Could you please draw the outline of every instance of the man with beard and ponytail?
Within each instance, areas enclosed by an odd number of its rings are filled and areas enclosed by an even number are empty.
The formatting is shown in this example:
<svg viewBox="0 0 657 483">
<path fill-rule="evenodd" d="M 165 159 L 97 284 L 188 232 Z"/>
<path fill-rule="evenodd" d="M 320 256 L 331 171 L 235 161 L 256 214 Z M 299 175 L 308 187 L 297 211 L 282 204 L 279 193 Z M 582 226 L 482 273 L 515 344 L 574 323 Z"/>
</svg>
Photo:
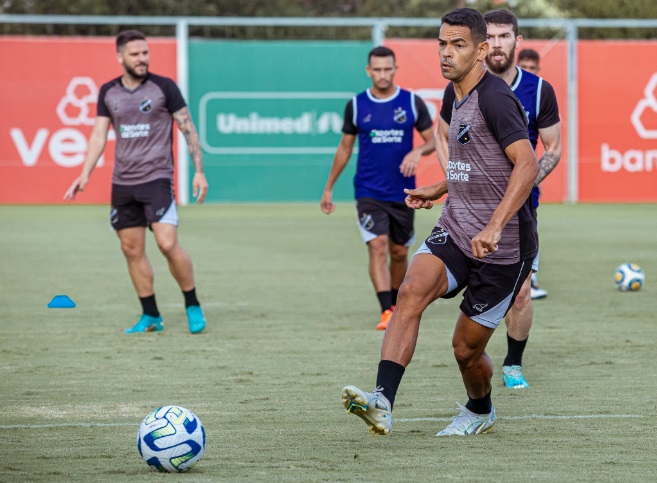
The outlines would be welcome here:
<svg viewBox="0 0 657 483">
<path fill-rule="evenodd" d="M 204 201 L 208 186 L 203 170 L 202 153 L 197 132 L 180 91 L 172 79 L 149 73 L 149 50 L 144 34 L 135 30 L 126 30 L 118 34 L 116 41 L 117 59 L 123 70 L 123 75 L 101 86 L 97 104 L 97 115 L 80 176 L 73 182 L 65 194 L 64 199 L 71 202 L 86 187 L 91 173 L 101 157 L 107 141 L 110 125 L 114 128 L 116 142 L 112 184 L 110 221 L 119 238 L 130 276 L 142 307 L 142 315 L 135 325 L 125 330 L 126 333 L 156 332 L 163 330 L 163 320 L 158 310 L 154 293 L 154 274 L 145 250 L 146 226 L 152 230 L 159 248 L 167 260 L 169 268 L 184 295 L 188 326 L 191 333 L 204 331 L 206 321 L 197 298 L 191 258 L 178 242 L 177 229 L 178 219 L 173 188 L 174 162 L 172 152 L 172 120 L 174 119 L 186 140 L 195 170 L 192 183 L 193 193 L 200 205 Z"/>
<path fill-rule="evenodd" d="M 487 24 L 487 38 L 490 48 L 486 61 L 489 71 L 501 78 L 509 85 L 523 106 L 527 116 L 529 137 L 532 146 L 536 149 L 539 138 L 544 148 L 544 153 L 538 160 L 540 170 L 532 192 L 533 207 L 537 209 L 539 202 L 539 185 L 553 170 L 559 162 L 562 150 L 560 117 L 555 92 L 551 85 L 540 77 L 518 67 L 514 62 L 516 49 L 520 44 L 523 36 L 519 35 L 517 17 L 507 9 L 496 9 L 483 14 Z M 547 291 L 538 292 L 532 285 L 531 276 L 525 282 L 506 318 L 508 352 L 503 364 L 502 380 L 507 388 L 525 388 L 529 387 L 522 371 L 522 357 L 528 338 L 533 319 L 532 299 L 546 297 Z M 534 274 L 538 273 L 539 254 L 536 255 L 532 268 Z"/>
</svg>

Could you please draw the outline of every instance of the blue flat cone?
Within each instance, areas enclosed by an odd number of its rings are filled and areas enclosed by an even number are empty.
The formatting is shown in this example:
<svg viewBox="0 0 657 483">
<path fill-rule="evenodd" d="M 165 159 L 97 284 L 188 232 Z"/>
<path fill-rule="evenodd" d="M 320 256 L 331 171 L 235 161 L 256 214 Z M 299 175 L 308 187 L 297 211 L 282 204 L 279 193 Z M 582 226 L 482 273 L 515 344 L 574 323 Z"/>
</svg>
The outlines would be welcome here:
<svg viewBox="0 0 657 483">
<path fill-rule="evenodd" d="M 66 295 L 55 295 L 48 305 L 48 308 L 75 308 L 76 304 L 72 300 L 71 298 Z"/>
</svg>

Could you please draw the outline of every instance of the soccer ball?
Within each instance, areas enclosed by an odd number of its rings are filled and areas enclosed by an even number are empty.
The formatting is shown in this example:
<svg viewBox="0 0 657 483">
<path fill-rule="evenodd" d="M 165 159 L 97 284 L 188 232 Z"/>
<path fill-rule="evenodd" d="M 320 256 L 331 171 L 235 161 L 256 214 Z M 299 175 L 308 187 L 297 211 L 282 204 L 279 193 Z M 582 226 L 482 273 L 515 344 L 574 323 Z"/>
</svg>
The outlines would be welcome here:
<svg viewBox="0 0 657 483">
<path fill-rule="evenodd" d="M 619 290 L 624 291 L 637 291 L 641 289 L 645 280 L 645 276 L 643 270 L 637 265 L 633 263 L 624 263 L 617 267 L 614 276 L 614 281 Z"/>
<path fill-rule="evenodd" d="M 189 410 L 178 406 L 167 406 L 158 408 L 147 415 L 141 423 L 138 434 L 137 445 L 140 454 L 144 461 L 153 469 L 163 472 L 183 472 L 188 470 L 198 462 L 204 454 L 206 443 L 205 430 L 200 420 Z"/>
</svg>

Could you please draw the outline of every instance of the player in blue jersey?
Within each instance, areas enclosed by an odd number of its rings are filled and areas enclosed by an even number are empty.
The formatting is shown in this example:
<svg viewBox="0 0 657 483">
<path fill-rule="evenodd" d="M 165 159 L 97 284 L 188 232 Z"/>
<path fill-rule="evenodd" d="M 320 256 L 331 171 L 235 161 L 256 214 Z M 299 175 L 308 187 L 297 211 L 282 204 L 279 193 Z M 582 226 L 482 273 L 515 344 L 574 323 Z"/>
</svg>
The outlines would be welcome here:
<svg viewBox="0 0 657 483">
<path fill-rule="evenodd" d="M 368 248 L 369 258 L 369 274 L 381 307 L 381 315 L 377 329 L 385 331 L 396 303 L 397 293 L 406 272 L 408 249 L 414 242 L 414 210 L 406 206 L 404 188 L 415 188 L 415 173 L 422 156 L 432 153 L 435 147 L 431 118 L 423 101 L 416 95 L 395 85 L 394 78 L 397 70 L 394 53 L 391 49 L 381 46 L 370 51 L 366 71 L 372 82 L 372 86 L 349 101 L 345 109 L 343 132 L 320 203 L 323 212 L 330 215 L 335 209 L 333 202 L 333 187 L 351 157 L 356 139 L 359 143 L 358 161 L 354 181 L 356 204 L 361 235 Z M 417 148 L 413 147 L 413 130 L 418 130 L 425 142 Z"/>
<path fill-rule="evenodd" d="M 520 68 L 533 74 L 538 75 L 540 70 L 540 55 L 536 50 L 529 48 L 525 48 L 518 53 L 517 60 L 517 64 Z M 547 298 L 548 293 L 547 291 L 539 287 L 538 272 L 533 272 L 531 278 L 531 300 Z"/>
<path fill-rule="evenodd" d="M 488 40 L 490 48 L 487 60 L 488 69 L 493 73 L 507 82 L 524 107 L 528 122 L 529 139 L 536 150 L 539 138 L 544 148 L 544 153 L 538 160 L 540 170 L 532 194 L 533 207 L 537 209 L 539 202 L 539 185 L 558 164 L 562 153 L 561 126 L 555 91 L 548 82 L 534 74 L 523 70 L 514 64 L 515 51 L 522 40 L 515 15 L 507 9 L 498 9 L 487 12 L 484 16 L 487 24 Z M 525 388 L 529 386 L 522 372 L 522 358 L 529 334 L 533 317 L 531 276 L 525 283 L 513 306 L 506 316 L 508 351 L 503 364 L 502 380 L 507 388 Z M 538 254 L 532 267 L 534 273 L 538 273 L 538 263 L 539 259 Z"/>
</svg>

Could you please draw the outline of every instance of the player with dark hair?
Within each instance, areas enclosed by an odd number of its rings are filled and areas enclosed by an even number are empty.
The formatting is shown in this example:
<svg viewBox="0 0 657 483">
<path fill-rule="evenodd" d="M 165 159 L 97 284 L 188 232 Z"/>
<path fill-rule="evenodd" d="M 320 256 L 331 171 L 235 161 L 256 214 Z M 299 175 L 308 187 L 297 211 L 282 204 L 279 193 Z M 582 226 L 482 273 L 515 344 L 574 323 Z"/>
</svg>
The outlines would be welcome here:
<svg viewBox="0 0 657 483">
<path fill-rule="evenodd" d="M 491 398 L 493 366 L 485 350 L 494 330 L 512 305 L 524 280 L 528 277 L 537 249 L 535 218 L 530 193 L 538 171 L 535 155 L 528 138 L 526 119 L 522 106 L 504 81 L 486 71 L 484 61 L 488 53 L 485 21 L 482 14 L 470 8 L 459 8 L 443 16 L 438 39 L 442 76 L 451 81 L 445 92 L 454 102 L 443 102 L 440 117 L 448 126 L 448 167 L 445 180 L 436 184 L 407 191 L 406 204 L 414 208 L 431 208 L 434 201 L 449 192 L 437 225 L 413 257 L 399 293 L 398 303 L 384 337 L 375 390 L 370 394 L 350 385 L 342 390 L 343 405 L 365 421 L 373 435 L 389 433 L 392 427 L 392 411 L 396 394 L 403 375 L 414 354 L 422 315 L 427 306 L 439 297 L 450 298 L 465 290 L 452 341 L 454 352 L 469 401 L 438 436 L 479 434 L 489 431 L 497 419 Z"/>
<path fill-rule="evenodd" d="M 554 169 L 560 160 L 562 149 L 560 116 L 555 92 L 552 86 L 542 78 L 523 70 L 514 63 L 516 48 L 522 41 L 515 15 L 507 9 L 497 9 L 484 14 L 487 24 L 488 40 L 490 47 L 487 59 L 488 69 L 506 82 L 522 104 L 528 120 L 529 139 L 535 150 L 540 139 L 545 151 L 538 161 L 540 170 L 532 192 L 533 207 L 537 208 L 539 204 L 539 185 Z M 532 281 L 530 276 L 525 282 L 513 306 L 506 316 L 508 352 L 503 364 L 502 380 L 507 388 L 525 388 L 529 387 L 522 371 L 522 358 L 533 320 L 533 312 L 532 299 L 546 296 L 547 292 L 539 293 L 537 288 L 532 287 Z M 539 258 L 538 253 L 532 267 L 532 274 L 538 274 Z"/>
<path fill-rule="evenodd" d="M 540 55 L 536 50 L 529 48 L 521 50 L 518 55 L 517 64 L 520 68 L 538 76 L 540 69 Z M 531 276 L 531 285 L 530 294 L 532 300 L 537 299 L 542 299 L 547 297 L 548 293 L 546 290 L 539 287 L 538 272 L 533 272 Z"/>
<path fill-rule="evenodd" d="M 372 86 L 349 101 L 344 112 L 343 134 L 319 204 L 324 213 L 329 214 L 336 210 L 332 200 L 334 185 L 350 159 L 356 140 L 360 141 L 356 173 L 354 180 L 356 204 L 362 240 L 367 244 L 369 256 L 369 274 L 381 308 L 380 319 L 376 329 L 385 330 L 395 306 L 398 290 L 407 268 L 408 247 L 414 243 L 414 211 L 404 204 L 404 188 L 415 187 L 415 173 L 422 156 L 434 152 L 435 142 L 432 129 L 432 121 L 425 104 L 420 97 L 395 85 L 394 78 L 397 70 L 394 53 L 391 49 L 381 46 L 370 50 L 366 71 L 372 82 Z M 420 147 L 413 148 L 413 129 L 418 130 L 425 141 Z"/>
<path fill-rule="evenodd" d="M 149 50 L 144 34 L 134 29 L 120 32 L 116 39 L 117 59 L 123 70 L 123 75 L 101 86 L 97 106 L 97 115 L 81 174 L 71 185 L 63 197 L 69 201 L 74 200 L 77 192 L 83 191 L 89 181 L 89 177 L 103 152 L 111 124 L 116 134 L 115 163 L 113 171 L 110 221 L 119 238 L 131 279 L 141 303 L 143 312 L 137 324 L 125 331 L 127 333 L 161 331 L 164 325 L 154 296 L 154 274 L 145 249 L 146 226 L 152 230 L 159 248 L 167 260 L 171 272 L 183 292 L 189 329 L 193 333 L 202 332 L 207 324 L 196 294 L 191 258 L 179 243 L 177 233 L 178 218 L 173 187 L 174 164 L 172 150 L 172 120 L 176 121 L 186 140 L 194 164 L 193 193 L 199 204 L 204 201 L 208 186 L 203 170 L 202 153 L 197 133 L 188 108 L 174 80 L 148 72 Z"/>
<path fill-rule="evenodd" d="M 517 64 L 520 68 L 529 72 L 533 74 L 538 75 L 540 68 L 540 58 L 539 54 L 536 50 L 529 48 L 524 48 L 518 53 Z"/>
</svg>

